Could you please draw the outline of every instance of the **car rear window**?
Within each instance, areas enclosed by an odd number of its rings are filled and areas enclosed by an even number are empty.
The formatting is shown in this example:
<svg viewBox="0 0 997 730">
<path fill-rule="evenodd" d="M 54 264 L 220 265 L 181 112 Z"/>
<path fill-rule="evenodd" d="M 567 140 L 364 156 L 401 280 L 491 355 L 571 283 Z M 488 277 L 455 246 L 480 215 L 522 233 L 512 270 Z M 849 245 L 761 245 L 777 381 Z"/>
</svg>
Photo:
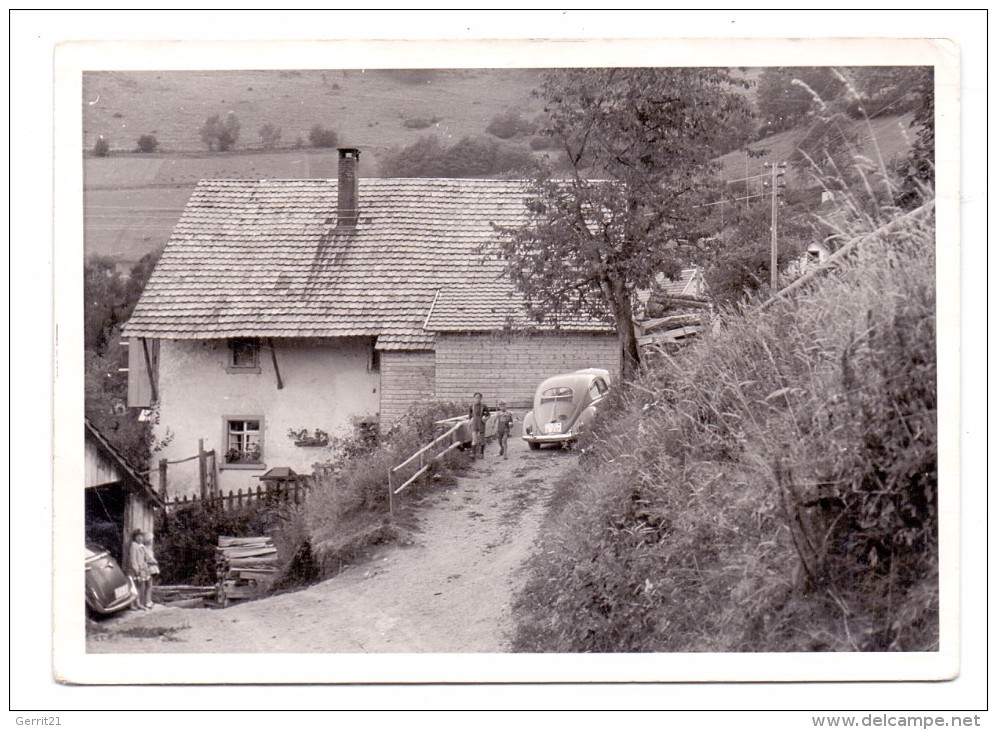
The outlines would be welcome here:
<svg viewBox="0 0 997 730">
<path fill-rule="evenodd" d="M 560 386 L 545 389 L 541 395 L 541 403 L 556 401 L 571 401 L 573 397 L 573 391 L 570 387 Z"/>
</svg>

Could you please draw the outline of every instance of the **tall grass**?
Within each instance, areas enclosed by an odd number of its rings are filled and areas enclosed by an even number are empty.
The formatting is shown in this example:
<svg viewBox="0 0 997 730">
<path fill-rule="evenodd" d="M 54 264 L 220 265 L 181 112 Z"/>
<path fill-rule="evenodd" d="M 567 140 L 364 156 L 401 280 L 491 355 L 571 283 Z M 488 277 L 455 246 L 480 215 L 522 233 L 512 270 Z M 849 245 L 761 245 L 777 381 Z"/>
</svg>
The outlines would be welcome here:
<svg viewBox="0 0 997 730">
<path fill-rule="evenodd" d="M 463 413 L 462 405 L 446 402 L 428 401 L 415 404 L 401 421 L 386 433 L 371 432 L 369 423 L 360 423 L 353 434 L 335 444 L 335 457 L 331 470 L 316 479 L 304 507 L 294 517 L 294 523 L 287 528 L 302 573 L 314 579 L 334 574 L 345 564 L 364 554 L 371 545 L 398 538 L 398 523 L 390 520 L 388 510 L 388 471 L 441 433 L 436 421 Z M 452 452 L 434 465 L 424 478 L 405 491 L 405 499 L 411 499 L 421 489 L 451 481 L 452 475 L 463 463 L 463 455 Z M 300 568 L 290 565 L 287 572 L 293 573 Z"/>
<path fill-rule="evenodd" d="M 934 219 L 931 203 L 907 215 L 889 203 L 887 171 L 861 164 L 832 223 L 842 248 L 833 271 L 764 306 L 756 301 L 722 314 L 712 333 L 676 356 L 661 352 L 636 382 L 620 388 L 590 434 L 573 495 L 562 485 L 539 553 L 531 560 L 528 585 L 517 597 L 515 649 L 525 651 L 820 651 L 935 650 L 938 646 L 938 578 Z"/>
</svg>

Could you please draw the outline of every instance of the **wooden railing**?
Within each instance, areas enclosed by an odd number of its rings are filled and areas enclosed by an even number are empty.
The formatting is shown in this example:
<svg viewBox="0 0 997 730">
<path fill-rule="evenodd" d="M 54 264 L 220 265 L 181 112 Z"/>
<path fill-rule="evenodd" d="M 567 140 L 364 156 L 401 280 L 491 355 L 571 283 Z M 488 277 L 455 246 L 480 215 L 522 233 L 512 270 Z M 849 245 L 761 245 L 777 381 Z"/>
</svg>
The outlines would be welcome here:
<svg viewBox="0 0 997 730">
<path fill-rule="evenodd" d="M 411 456 L 388 471 L 389 507 L 390 512 L 393 516 L 395 509 L 395 497 L 407 487 L 425 474 L 433 464 L 445 455 L 460 446 L 461 442 L 457 434 L 467 419 L 460 417 L 439 422 L 440 424 L 454 423 L 447 431 L 417 451 Z M 418 461 L 418 470 L 396 488 L 395 483 L 401 478 L 399 473 L 404 469 Z M 443 450 L 434 455 L 430 455 L 432 451 L 445 442 L 450 442 Z"/>
</svg>

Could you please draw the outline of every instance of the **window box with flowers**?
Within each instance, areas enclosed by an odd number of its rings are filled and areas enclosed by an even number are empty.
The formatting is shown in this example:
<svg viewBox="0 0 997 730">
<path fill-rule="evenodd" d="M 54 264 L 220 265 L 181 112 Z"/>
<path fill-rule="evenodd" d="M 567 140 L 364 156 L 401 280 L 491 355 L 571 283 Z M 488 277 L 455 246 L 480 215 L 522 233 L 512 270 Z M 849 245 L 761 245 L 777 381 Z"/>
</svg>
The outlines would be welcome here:
<svg viewBox="0 0 997 730">
<path fill-rule="evenodd" d="M 296 447 L 325 447 L 329 445 L 330 438 L 328 433 L 320 429 L 315 429 L 314 433 L 310 433 L 307 428 L 296 431 L 290 428 L 288 432 L 288 437 L 292 439 Z"/>
</svg>

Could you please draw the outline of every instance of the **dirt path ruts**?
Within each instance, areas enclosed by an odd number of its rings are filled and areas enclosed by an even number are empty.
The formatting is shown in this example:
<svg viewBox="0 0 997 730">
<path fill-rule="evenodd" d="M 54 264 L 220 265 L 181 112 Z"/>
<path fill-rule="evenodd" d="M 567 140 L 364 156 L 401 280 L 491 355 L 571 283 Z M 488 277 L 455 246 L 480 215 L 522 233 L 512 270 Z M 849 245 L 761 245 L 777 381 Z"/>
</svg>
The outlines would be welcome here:
<svg viewBox="0 0 997 730">
<path fill-rule="evenodd" d="M 511 621 L 510 600 L 523 579 L 521 567 L 533 548 L 551 487 L 575 462 L 574 455 L 561 451 L 530 452 L 521 440 L 514 439 L 507 460 L 500 459 L 493 443 L 485 460 L 477 462 L 453 487 L 440 488 L 413 507 L 417 526 L 409 545 L 394 544 L 376 550 L 369 559 L 350 567 L 337 576 L 307 589 L 223 609 L 189 609 L 158 606 L 151 612 L 127 612 L 103 622 L 87 638 L 88 653 L 272 652 L 289 653 L 326 652 L 508 652 Z"/>
</svg>

